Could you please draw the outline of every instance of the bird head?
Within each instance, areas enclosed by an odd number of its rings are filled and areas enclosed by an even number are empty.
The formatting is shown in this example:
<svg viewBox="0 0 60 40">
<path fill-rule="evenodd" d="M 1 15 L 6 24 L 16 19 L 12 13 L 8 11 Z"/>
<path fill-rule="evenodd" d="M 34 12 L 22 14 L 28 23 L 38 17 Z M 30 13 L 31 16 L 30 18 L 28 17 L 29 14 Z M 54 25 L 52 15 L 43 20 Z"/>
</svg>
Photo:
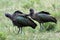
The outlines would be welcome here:
<svg viewBox="0 0 60 40">
<path fill-rule="evenodd" d="M 29 10 L 30 12 L 31 17 L 34 13 L 34 10 L 32 8 Z"/>
<path fill-rule="evenodd" d="M 10 17 L 10 14 L 6 13 L 5 15 L 6 17 Z"/>
<path fill-rule="evenodd" d="M 31 8 L 30 11 L 31 12 L 33 13 L 34 11 L 35 10 Z"/>
<path fill-rule="evenodd" d="M 6 12 L 5 16 L 11 19 L 12 19 L 12 15 L 7 13 Z"/>
</svg>

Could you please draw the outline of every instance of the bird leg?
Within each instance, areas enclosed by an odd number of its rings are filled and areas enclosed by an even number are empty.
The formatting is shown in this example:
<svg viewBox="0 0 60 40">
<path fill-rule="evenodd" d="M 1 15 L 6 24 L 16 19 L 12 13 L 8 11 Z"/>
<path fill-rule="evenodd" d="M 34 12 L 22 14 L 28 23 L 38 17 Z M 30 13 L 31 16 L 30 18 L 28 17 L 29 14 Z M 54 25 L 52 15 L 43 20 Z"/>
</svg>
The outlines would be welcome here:
<svg viewBox="0 0 60 40">
<path fill-rule="evenodd" d="M 22 32 L 22 27 L 20 27 L 21 29 L 21 34 Z"/>
<path fill-rule="evenodd" d="M 40 31 L 44 30 L 44 25 L 43 27 L 42 23 L 40 23 Z"/>
<path fill-rule="evenodd" d="M 19 32 L 22 33 L 22 27 L 19 27 L 18 33 L 16 34 L 19 34 Z"/>
<path fill-rule="evenodd" d="M 17 34 L 19 34 L 20 31 L 20 27 L 19 29 Z"/>
</svg>

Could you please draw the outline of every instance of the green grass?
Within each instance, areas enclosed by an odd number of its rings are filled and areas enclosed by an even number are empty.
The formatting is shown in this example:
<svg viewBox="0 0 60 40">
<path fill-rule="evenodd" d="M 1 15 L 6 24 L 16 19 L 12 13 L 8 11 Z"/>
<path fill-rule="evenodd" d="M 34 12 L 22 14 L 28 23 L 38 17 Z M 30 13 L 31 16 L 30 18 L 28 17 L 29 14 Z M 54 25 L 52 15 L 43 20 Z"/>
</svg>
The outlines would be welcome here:
<svg viewBox="0 0 60 40">
<path fill-rule="evenodd" d="M 0 33 L 1 31 L 3 36 L 4 35 L 3 39 L 0 40 L 4 40 L 4 36 L 6 40 L 60 40 L 60 35 L 59 37 L 60 33 L 60 0 L 0 0 Z M 36 10 L 34 11 L 38 11 L 36 12 L 40 11 L 44 10 L 42 11 L 47 11 L 51 13 L 52 16 L 56 17 L 56 18 L 58 21 L 56 27 L 55 25 L 55 30 L 53 31 L 46 32 L 48 31 L 40 32 L 39 29 L 40 29 L 38 22 L 36 22 L 38 25 L 36 28 L 37 29 L 33 29 L 29 27 L 27 27 L 23 28 L 23 32 L 21 35 L 21 33 L 17 35 L 16 34 L 18 30 L 18 28 L 16 27 L 14 27 L 11 21 L 10 19 L 9 21 L 9 19 L 5 17 L 5 13 L 9 13 L 12 14 L 15 10 L 19 10 L 23 12 L 28 14 L 29 13 L 29 9 L 32 8 Z M 2 38 L 1 35 L 0 38 Z M 16 30 L 14 29 L 16 28 Z"/>
</svg>

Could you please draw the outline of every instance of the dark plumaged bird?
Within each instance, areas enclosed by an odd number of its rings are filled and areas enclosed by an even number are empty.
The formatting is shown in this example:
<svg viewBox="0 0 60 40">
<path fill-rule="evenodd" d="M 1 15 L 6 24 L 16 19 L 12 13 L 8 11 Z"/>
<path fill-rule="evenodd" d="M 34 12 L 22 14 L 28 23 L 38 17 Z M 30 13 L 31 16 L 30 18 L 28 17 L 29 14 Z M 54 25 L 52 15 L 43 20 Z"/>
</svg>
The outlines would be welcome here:
<svg viewBox="0 0 60 40">
<path fill-rule="evenodd" d="M 22 13 L 15 12 L 14 14 L 11 15 L 11 14 L 9 14 L 7 13 L 4 15 L 9 18 L 9 19 L 12 20 L 12 22 L 14 26 L 17 26 L 19 28 L 18 34 L 20 30 L 21 30 L 22 33 L 22 27 L 26 27 L 29 26 L 32 27 L 33 29 L 35 29 L 37 25 L 37 24 L 34 23 L 30 18 L 23 14 L 23 15 L 20 15 L 20 14 L 22 14 Z M 18 14 L 19 14 L 19 15 Z M 20 28 L 21 28 L 21 29 Z"/>
<path fill-rule="evenodd" d="M 48 22 L 52 22 L 57 23 L 57 20 L 53 17 L 49 15 L 48 16 L 45 12 L 43 13 L 34 13 L 34 10 L 32 9 L 30 9 L 30 14 L 29 14 L 31 18 L 39 22 L 40 24 L 40 30 L 43 30 L 44 28 L 42 24 Z M 48 14 L 49 14 L 49 13 L 48 12 Z"/>
</svg>

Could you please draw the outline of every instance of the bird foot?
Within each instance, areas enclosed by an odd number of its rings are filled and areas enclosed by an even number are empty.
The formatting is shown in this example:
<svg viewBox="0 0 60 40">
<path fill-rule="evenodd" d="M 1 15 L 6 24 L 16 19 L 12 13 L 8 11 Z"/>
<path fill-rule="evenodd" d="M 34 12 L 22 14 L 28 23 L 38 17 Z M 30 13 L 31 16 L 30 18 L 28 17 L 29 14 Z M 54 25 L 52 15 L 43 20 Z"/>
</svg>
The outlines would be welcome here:
<svg viewBox="0 0 60 40">
<path fill-rule="evenodd" d="M 40 30 L 41 32 L 44 31 L 45 28 L 44 27 L 40 27 Z"/>
</svg>

